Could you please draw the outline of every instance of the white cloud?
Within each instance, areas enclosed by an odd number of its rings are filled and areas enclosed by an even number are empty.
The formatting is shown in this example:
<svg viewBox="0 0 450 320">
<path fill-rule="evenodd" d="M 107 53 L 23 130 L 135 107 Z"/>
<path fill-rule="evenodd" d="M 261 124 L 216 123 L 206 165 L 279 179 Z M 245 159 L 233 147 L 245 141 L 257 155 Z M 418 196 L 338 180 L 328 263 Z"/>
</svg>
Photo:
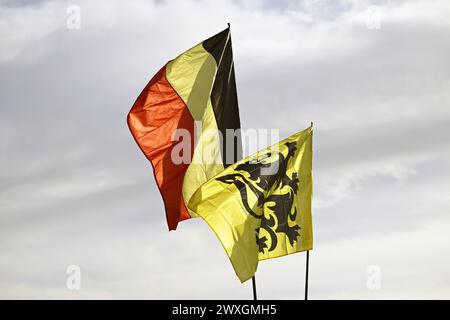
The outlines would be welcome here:
<svg viewBox="0 0 450 320">
<path fill-rule="evenodd" d="M 0 37 L 2 40 L 0 43 L 0 63 L 6 63 L 14 60 L 19 56 L 29 59 L 36 59 L 41 53 L 37 44 L 53 32 L 57 31 L 61 24 L 61 16 L 58 12 L 61 7 L 52 2 L 45 2 L 42 6 L 34 7 L 2 7 L 0 14 Z"/>
</svg>

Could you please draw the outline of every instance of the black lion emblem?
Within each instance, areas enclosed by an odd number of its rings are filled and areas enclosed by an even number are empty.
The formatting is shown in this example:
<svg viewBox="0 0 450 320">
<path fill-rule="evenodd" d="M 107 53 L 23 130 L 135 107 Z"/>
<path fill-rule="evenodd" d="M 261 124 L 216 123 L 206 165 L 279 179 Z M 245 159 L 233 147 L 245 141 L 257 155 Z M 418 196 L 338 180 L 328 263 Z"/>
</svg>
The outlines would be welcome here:
<svg viewBox="0 0 450 320">
<path fill-rule="evenodd" d="M 237 165 L 235 169 L 238 172 L 215 178 L 220 182 L 228 184 L 233 184 L 239 190 L 242 202 L 247 212 L 254 217 L 262 220 L 259 228 L 255 230 L 256 234 L 256 241 L 259 248 L 259 252 L 264 253 L 264 250 L 273 251 L 277 245 L 277 233 L 284 233 L 288 238 L 292 246 L 299 236 L 300 226 L 296 224 L 290 225 L 289 222 L 295 222 L 297 215 L 297 208 L 294 207 L 294 200 L 298 190 L 299 180 L 295 171 L 290 178 L 286 173 L 289 162 L 295 156 L 297 149 L 295 142 L 287 142 L 284 144 L 288 150 L 286 156 L 278 151 L 274 158 L 274 153 L 269 152 L 264 159 L 251 159 L 241 164 Z M 256 205 L 251 207 L 248 201 L 248 192 L 252 192 L 257 199 Z M 266 236 L 259 238 L 260 227 L 265 230 L 270 235 L 270 247 L 268 247 Z M 288 191 L 281 194 L 276 194 L 271 191 L 284 187 L 288 186 Z M 267 203 L 266 207 L 274 214 L 264 214 L 264 204 Z M 271 162 L 266 160 L 276 158 Z"/>
</svg>

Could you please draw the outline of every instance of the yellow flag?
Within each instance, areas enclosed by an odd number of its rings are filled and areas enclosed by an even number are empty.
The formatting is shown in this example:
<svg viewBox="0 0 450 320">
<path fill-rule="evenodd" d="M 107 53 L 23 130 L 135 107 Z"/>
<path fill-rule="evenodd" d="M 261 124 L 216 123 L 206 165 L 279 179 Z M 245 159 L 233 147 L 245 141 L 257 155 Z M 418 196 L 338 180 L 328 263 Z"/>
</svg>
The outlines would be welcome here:
<svg viewBox="0 0 450 320">
<path fill-rule="evenodd" d="M 312 249 L 313 241 L 311 210 L 312 188 L 312 126 L 266 149 L 233 164 L 201 186 L 189 201 L 188 208 L 204 219 L 220 240 L 240 281 L 244 282 L 252 277 L 257 269 L 258 261 L 282 256 L 293 253 Z"/>
</svg>

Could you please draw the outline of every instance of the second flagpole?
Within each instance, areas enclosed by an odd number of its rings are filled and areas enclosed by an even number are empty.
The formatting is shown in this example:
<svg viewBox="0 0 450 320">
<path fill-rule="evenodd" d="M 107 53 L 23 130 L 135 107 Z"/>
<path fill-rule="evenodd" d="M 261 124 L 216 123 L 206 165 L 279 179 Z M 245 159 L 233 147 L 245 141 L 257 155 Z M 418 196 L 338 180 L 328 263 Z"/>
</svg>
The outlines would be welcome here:
<svg viewBox="0 0 450 320">
<path fill-rule="evenodd" d="M 257 298 L 256 283 L 256 279 L 254 275 L 252 278 L 253 295 L 253 300 L 255 300 L 256 302 Z"/>
<path fill-rule="evenodd" d="M 309 272 L 309 251 L 310 250 L 306 251 L 306 264 L 305 281 L 305 300 L 308 300 L 308 290 Z"/>
</svg>

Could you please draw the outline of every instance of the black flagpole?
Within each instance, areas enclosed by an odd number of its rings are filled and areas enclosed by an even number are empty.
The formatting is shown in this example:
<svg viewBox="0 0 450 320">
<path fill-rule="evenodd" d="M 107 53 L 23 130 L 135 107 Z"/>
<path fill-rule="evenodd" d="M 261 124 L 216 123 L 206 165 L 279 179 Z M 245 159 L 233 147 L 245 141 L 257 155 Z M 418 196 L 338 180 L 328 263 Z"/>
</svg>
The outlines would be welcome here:
<svg viewBox="0 0 450 320">
<path fill-rule="evenodd" d="M 256 300 L 257 300 L 256 284 L 256 279 L 254 275 L 252 278 L 253 294 L 253 299 Z"/>
<path fill-rule="evenodd" d="M 306 264 L 305 281 L 305 301 L 308 300 L 308 294 L 309 270 L 309 250 L 307 250 L 306 255 Z M 311 127 L 313 126 L 313 122 L 311 120 Z"/>
<path fill-rule="evenodd" d="M 256 279 L 254 275 L 252 278 L 253 295 L 253 299 L 256 300 L 257 300 L 256 282 Z M 237 161 L 241 159 L 242 159 L 242 155 L 238 150 L 237 153 L 238 156 L 236 160 Z M 227 24 L 228 28 L 230 28 L 231 27 L 229 21 Z"/>
<path fill-rule="evenodd" d="M 254 275 L 252 278 L 253 295 L 253 299 L 256 300 L 257 300 L 256 283 L 256 279 Z M 242 159 L 242 155 L 238 150 L 237 152 L 237 157 L 236 161 L 240 161 L 238 160 Z M 230 26 L 231 27 L 229 22 L 228 21 L 227 25 L 230 30 Z"/>
<path fill-rule="evenodd" d="M 306 270 L 305 287 L 305 300 L 308 300 L 308 286 L 309 268 L 309 249 L 306 253 Z"/>
</svg>

